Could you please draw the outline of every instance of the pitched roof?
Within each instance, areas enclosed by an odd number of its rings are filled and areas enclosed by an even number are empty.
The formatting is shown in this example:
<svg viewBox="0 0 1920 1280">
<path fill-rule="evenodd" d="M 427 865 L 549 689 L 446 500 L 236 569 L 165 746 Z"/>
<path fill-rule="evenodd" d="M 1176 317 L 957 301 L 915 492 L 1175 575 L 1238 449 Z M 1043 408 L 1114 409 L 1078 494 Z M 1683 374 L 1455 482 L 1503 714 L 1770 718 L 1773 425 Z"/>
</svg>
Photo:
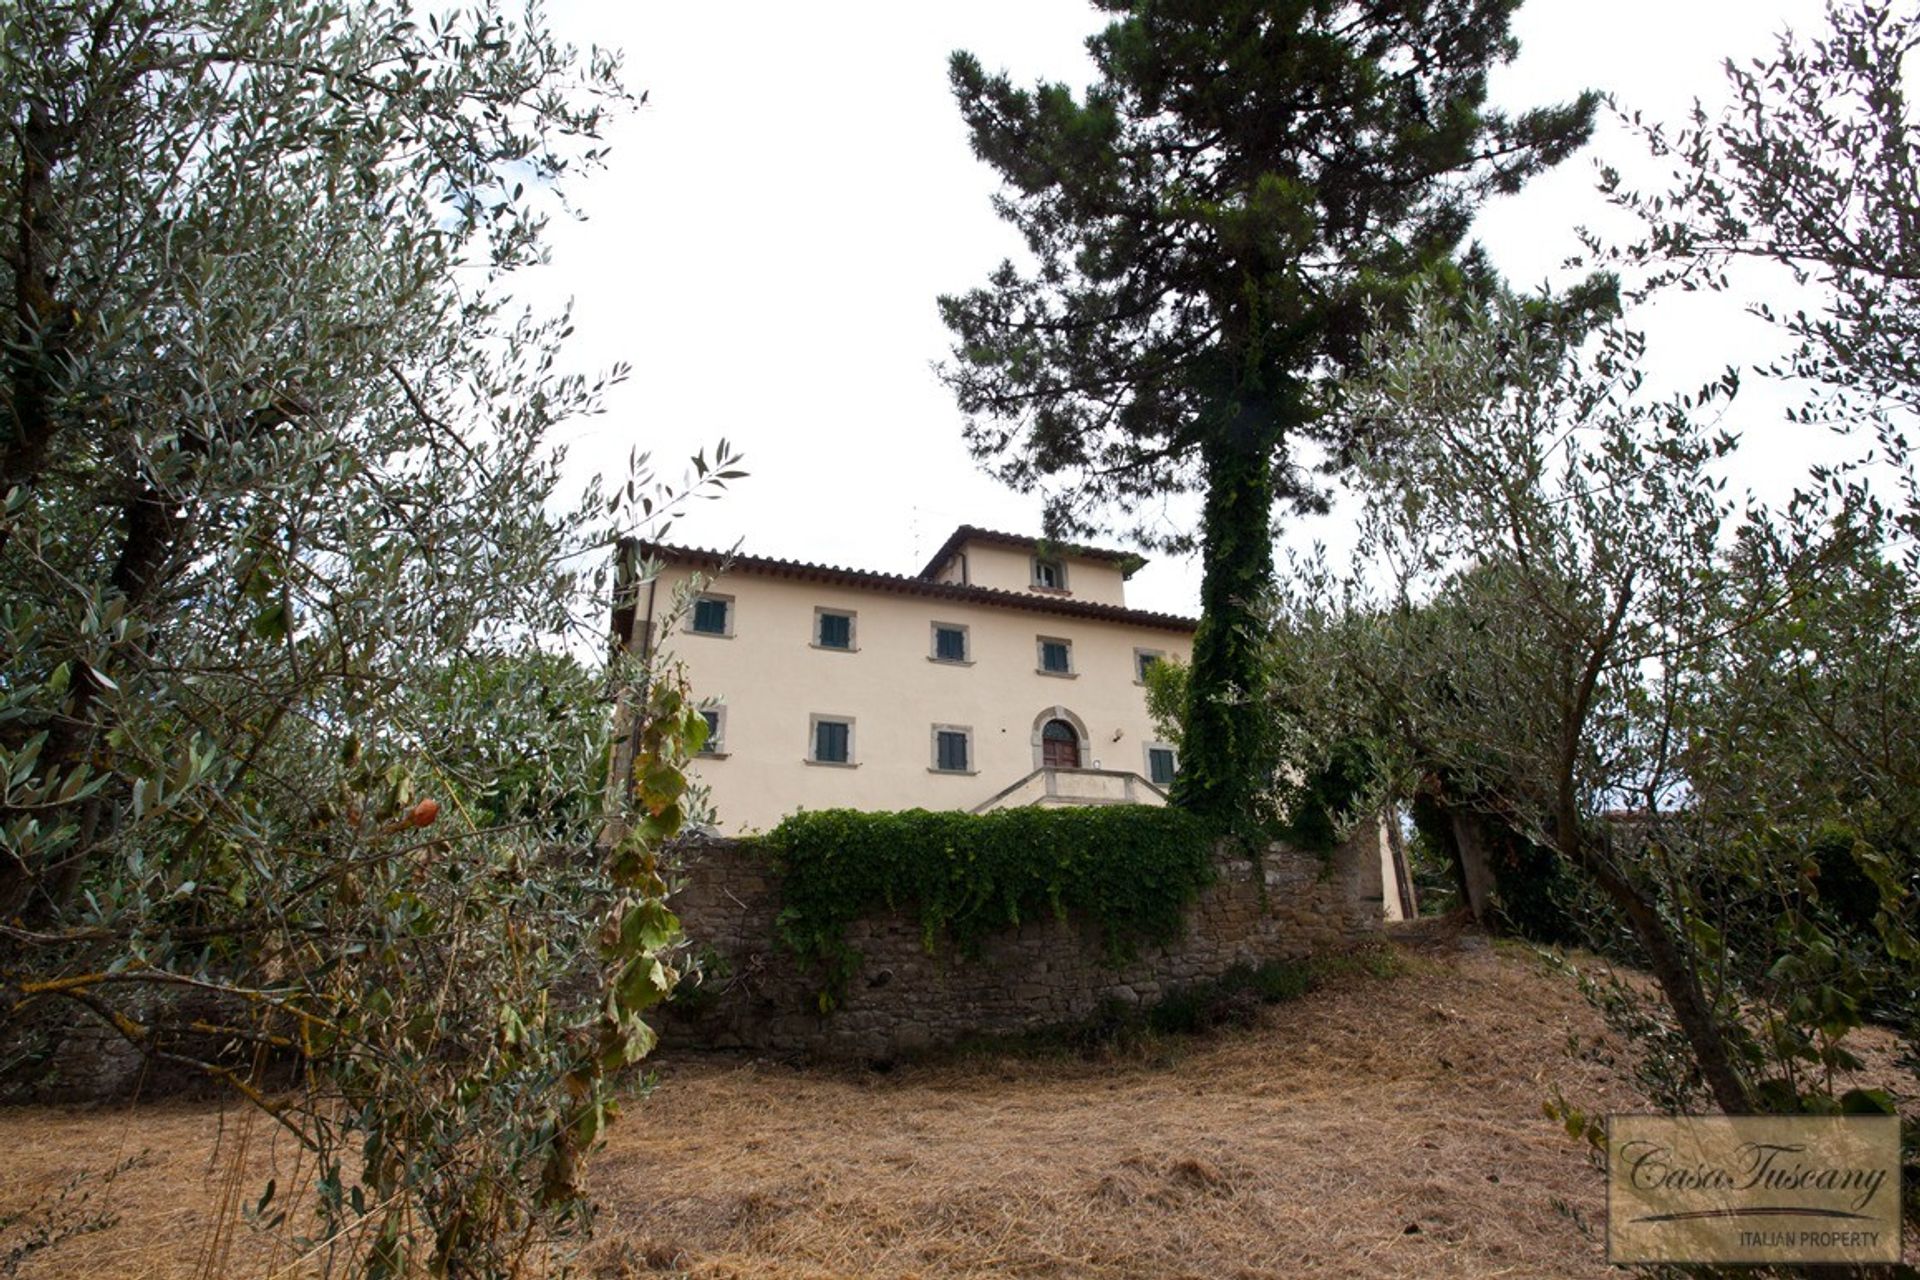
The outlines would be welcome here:
<svg viewBox="0 0 1920 1280">
<path fill-rule="evenodd" d="M 1120 606 L 940 581 L 924 576 L 912 576 L 641 541 L 636 544 L 640 552 L 672 563 L 717 570 L 824 583 L 897 594 L 928 597 L 1070 617 L 1126 623 L 1163 630 L 1191 632 L 1198 628 L 1196 619 Z"/>
<path fill-rule="evenodd" d="M 1034 550 L 1044 548 L 1051 552 L 1072 557 L 1112 561 L 1120 567 L 1124 578 L 1128 578 L 1145 563 L 1145 558 L 1134 552 L 1055 542 L 1046 539 L 991 530 L 964 524 L 955 529 L 919 574 L 924 578 L 931 578 L 968 541 L 988 542 Z"/>
</svg>

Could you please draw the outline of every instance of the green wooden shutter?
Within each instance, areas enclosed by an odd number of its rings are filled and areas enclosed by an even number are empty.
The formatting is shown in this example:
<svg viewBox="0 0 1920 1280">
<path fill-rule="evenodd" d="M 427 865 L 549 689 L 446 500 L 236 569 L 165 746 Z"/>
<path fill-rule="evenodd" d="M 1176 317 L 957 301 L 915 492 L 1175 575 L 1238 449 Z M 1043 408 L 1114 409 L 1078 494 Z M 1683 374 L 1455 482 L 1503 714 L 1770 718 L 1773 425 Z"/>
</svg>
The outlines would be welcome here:
<svg viewBox="0 0 1920 1280">
<path fill-rule="evenodd" d="M 1148 754 L 1150 781 L 1157 785 L 1168 785 L 1174 780 L 1175 770 L 1175 756 L 1171 750 L 1163 748 L 1150 748 Z"/>
<path fill-rule="evenodd" d="M 967 747 L 967 734 L 955 731 L 940 731 L 937 735 L 937 766 L 942 770 L 965 772 L 968 768 Z"/>
</svg>

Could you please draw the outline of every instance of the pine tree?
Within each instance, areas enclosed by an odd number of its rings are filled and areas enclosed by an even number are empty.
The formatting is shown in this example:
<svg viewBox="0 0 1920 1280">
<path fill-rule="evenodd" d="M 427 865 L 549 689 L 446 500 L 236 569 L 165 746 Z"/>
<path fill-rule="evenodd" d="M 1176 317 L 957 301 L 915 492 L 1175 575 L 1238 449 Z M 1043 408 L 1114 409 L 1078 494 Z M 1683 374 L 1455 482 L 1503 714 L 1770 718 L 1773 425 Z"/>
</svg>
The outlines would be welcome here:
<svg viewBox="0 0 1920 1280">
<path fill-rule="evenodd" d="M 1312 474 L 1314 450 L 1339 461 L 1334 399 L 1373 316 L 1423 279 L 1447 288 L 1487 287 L 1492 276 L 1477 248 L 1462 248 L 1477 206 L 1489 194 L 1510 192 L 1584 143 L 1595 111 L 1594 95 L 1512 117 L 1486 107 L 1487 71 L 1518 52 L 1508 28 L 1517 0 L 1095 0 L 1117 19 L 1088 42 L 1099 78 L 1081 97 L 1058 83 L 1021 90 L 964 51 L 952 56 L 951 80 L 976 151 L 1005 181 L 995 207 L 1024 237 L 1032 263 L 1002 263 L 985 286 L 939 302 L 956 344 L 943 374 L 968 418 L 973 454 L 1017 489 L 1049 488 L 1048 533 L 1089 533 L 1103 508 L 1132 509 L 1171 490 L 1202 492 L 1203 596 L 1178 800 L 1197 811 L 1244 820 L 1273 762 L 1265 758 L 1256 604 L 1273 579 L 1273 507 L 1325 508 Z M 1175 548 L 1189 540 L 1135 533 Z"/>
</svg>

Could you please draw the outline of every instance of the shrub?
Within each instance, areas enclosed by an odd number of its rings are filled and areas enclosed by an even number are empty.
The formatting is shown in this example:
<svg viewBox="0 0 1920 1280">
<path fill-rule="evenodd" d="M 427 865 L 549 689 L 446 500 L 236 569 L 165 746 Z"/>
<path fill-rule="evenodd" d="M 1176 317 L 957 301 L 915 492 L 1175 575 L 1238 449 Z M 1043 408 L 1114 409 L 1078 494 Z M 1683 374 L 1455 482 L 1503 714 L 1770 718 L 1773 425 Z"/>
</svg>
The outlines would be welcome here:
<svg viewBox="0 0 1920 1280">
<path fill-rule="evenodd" d="M 1236 965 L 1215 979 L 1172 989 L 1146 1012 L 1146 1027 L 1155 1034 L 1199 1034 L 1222 1027 L 1246 1027 L 1255 1024 L 1261 1005 L 1281 1003 L 1302 997 L 1316 986 L 1314 971 L 1308 964 L 1282 961 L 1268 961 L 1258 966 Z"/>
</svg>

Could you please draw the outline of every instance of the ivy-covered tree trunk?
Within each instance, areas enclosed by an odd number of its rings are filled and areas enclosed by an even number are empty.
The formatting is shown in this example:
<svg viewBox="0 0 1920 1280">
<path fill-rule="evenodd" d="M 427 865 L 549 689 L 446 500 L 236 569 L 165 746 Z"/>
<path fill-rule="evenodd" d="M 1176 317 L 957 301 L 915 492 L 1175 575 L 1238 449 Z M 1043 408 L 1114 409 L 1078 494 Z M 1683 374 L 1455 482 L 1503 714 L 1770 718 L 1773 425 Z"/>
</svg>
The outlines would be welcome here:
<svg viewBox="0 0 1920 1280">
<path fill-rule="evenodd" d="M 1177 799 L 1195 812 L 1243 825 L 1273 778 L 1260 724 L 1252 607 L 1271 585 L 1270 523 L 1275 496 L 1312 510 L 1325 499 L 1292 456 L 1305 443 L 1344 449 L 1338 387 L 1358 356 L 1358 337 L 1381 310 L 1393 314 L 1417 281 L 1478 293 L 1494 285 L 1485 256 L 1465 241 L 1477 203 L 1562 160 L 1587 138 L 1595 96 L 1511 116 L 1486 105 L 1487 73 L 1516 54 L 1509 21 L 1520 0 L 1207 0 L 1095 0 L 1112 21 L 1087 42 L 1097 77 L 1082 93 L 1049 81 L 1024 90 L 963 51 L 951 59 L 952 84 L 976 154 L 1005 179 L 995 208 L 1022 236 L 1032 268 L 1003 262 L 980 288 L 940 299 L 955 347 L 943 374 L 965 415 L 971 452 L 1021 491 L 1046 493 L 1047 534 L 1064 537 L 1105 531 L 1110 514 L 1153 507 L 1156 517 L 1131 531 L 1144 546 L 1205 550 L 1204 618 L 1195 642 L 1190 723 Z M 1159 518 L 1160 503 L 1173 492 L 1204 493 L 1205 521 L 1197 539 Z"/>
<path fill-rule="evenodd" d="M 1263 642 L 1256 606 L 1272 585 L 1273 567 L 1271 515 L 1273 503 L 1272 427 L 1244 408 L 1230 430 L 1203 445 L 1203 461 L 1210 478 L 1203 514 L 1202 619 L 1194 640 L 1182 768 L 1173 788 L 1173 802 L 1193 812 L 1234 825 L 1244 824 L 1255 810 L 1255 798 L 1275 768 L 1265 721 Z"/>
</svg>

